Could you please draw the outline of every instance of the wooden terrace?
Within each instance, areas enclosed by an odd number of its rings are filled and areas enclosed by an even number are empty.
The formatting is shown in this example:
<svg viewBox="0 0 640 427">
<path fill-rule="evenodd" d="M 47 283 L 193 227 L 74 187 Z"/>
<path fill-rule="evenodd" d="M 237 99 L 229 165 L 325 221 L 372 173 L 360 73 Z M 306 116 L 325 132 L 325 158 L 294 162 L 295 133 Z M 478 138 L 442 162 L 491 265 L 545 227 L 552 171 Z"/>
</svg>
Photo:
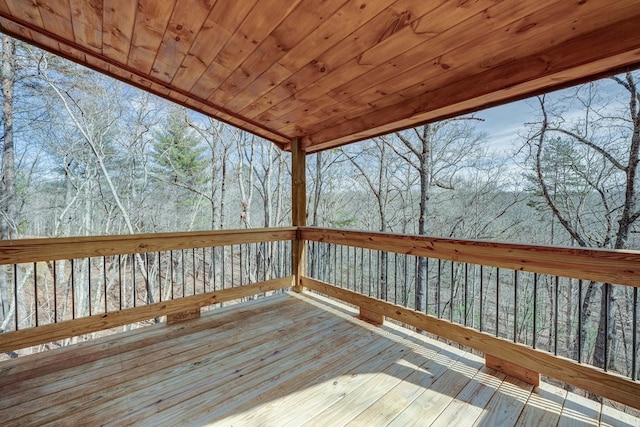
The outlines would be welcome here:
<svg viewBox="0 0 640 427">
<path fill-rule="evenodd" d="M 9 286 L 5 300 L 14 307 L 4 319 L 8 327 L 0 336 L 0 352 L 10 352 L 154 319 L 168 322 L 114 336 L 1 363 L 0 425 L 122 424 L 323 425 L 357 424 L 458 425 L 639 425 L 638 419 L 539 382 L 540 373 L 640 410 L 638 343 L 640 252 L 546 247 L 306 228 L 306 154 L 428 123 L 636 68 L 640 65 L 639 0 L 568 0 L 474 1 L 412 0 L 313 1 L 91 0 L 0 0 L 0 31 L 269 140 L 291 154 L 292 228 L 0 241 L 0 276 Z M 579 295 L 573 310 L 582 315 L 583 286 L 630 301 L 620 317 L 603 316 L 603 330 L 616 330 L 625 339 L 615 361 L 605 349 L 603 368 L 592 365 L 582 350 L 585 322 L 598 331 L 591 317 L 570 323 L 578 350 L 569 352 L 559 341 L 560 298 L 540 298 L 537 285 L 544 278 L 558 296 L 567 289 Z M 408 280 L 388 287 L 386 269 L 391 255 L 408 271 L 418 262 L 427 270 L 427 311 L 415 311 L 407 301 Z M 485 367 L 478 357 L 386 323 L 380 328 L 355 319 L 352 309 L 305 292 L 306 288 L 360 307 L 358 315 L 380 325 L 387 317 L 486 354 L 486 364 L 528 380 L 530 386 Z M 199 318 L 203 307 L 291 288 L 301 294 L 277 295 L 213 311 Z M 542 344 L 537 333 L 544 328 L 551 342 Z M 456 282 L 455 269 L 463 271 L 464 283 Z"/>
<path fill-rule="evenodd" d="M 482 358 L 388 322 L 382 327 L 359 320 L 357 310 L 316 294 L 280 293 L 212 311 L 199 318 L 171 325 L 160 324 L 2 363 L 0 382 L 0 424 L 6 426 L 79 425 L 137 425 L 160 426 L 189 425 L 260 426 L 345 425 L 496 426 L 564 426 L 577 425 L 638 426 L 639 419 L 543 382 L 538 388 L 486 367 Z"/>
</svg>

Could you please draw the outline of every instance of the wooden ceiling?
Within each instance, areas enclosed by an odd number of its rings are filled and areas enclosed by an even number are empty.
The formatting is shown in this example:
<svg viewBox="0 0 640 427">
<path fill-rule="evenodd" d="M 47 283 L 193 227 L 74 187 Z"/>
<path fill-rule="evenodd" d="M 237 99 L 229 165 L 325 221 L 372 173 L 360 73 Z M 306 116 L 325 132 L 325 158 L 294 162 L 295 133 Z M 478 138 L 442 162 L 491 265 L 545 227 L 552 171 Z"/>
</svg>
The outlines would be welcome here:
<svg viewBox="0 0 640 427">
<path fill-rule="evenodd" d="M 297 0 L 0 0 L 0 30 L 6 33 L 261 136 L 287 149 L 292 139 L 299 137 L 308 153 L 494 105 L 640 65 L 640 0 Z"/>
</svg>

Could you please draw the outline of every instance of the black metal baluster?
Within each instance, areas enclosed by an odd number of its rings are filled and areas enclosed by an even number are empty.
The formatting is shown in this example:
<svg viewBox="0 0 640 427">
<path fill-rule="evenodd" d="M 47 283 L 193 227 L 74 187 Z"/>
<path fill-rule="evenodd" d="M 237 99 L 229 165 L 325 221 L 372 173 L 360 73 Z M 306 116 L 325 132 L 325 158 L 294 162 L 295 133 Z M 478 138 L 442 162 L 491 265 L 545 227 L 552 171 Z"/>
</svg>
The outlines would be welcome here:
<svg viewBox="0 0 640 427">
<path fill-rule="evenodd" d="M 133 289 L 132 293 L 133 297 L 132 306 L 136 307 L 137 300 L 136 279 L 137 263 L 135 254 L 131 254 L 132 260 L 132 264 L 131 273 L 132 277 Z"/>
<path fill-rule="evenodd" d="M 57 262 L 55 260 L 52 262 L 53 276 L 53 280 L 54 302 L 54 323 L 57 323 L 58 315 L 58 311 L 57 290 L 57 270 L 56 266 Z"/>
<path fill-rule="evenodd" d="M 184 255 L 184 250 L 182 249 L 180 250 L 181 258 L 180 256 L 181 268 L 181 273 L 182 297 L 185 297 L 186 291 L 186 267 Z"/>
<path fill-rule="evenodd" d="M 71 267 L 71 280 L 72 312 L 72 319 L 75 319 L 75 267 L 75 263 L 74 259 L 70 259 Z M 17 312 L 17 304 L 16 306 L 16 314 Z"/>
<path fill-rule="evenodd" d="M 88 306 L 89 316 L 93 315 L 92 314 L 92 306 L 91 301 L 92 303 L 91 284 L 91 258 L 87 258 L 88 268 L 88 277 L 87 275 L 88 281 Z"/>
<path fill-rule="evenodd" d="M 480 265 L 480 277 L 479 288 L 480 286 L 479 293 L 480 293 L 479 300 L 479 329 L 482 333 L 483 329 L 483 310 L 484 288 L 484 276 L 483 278 L 484 270 L 483 265 Z"/>
<path fill-rule="evenodd" d="M 197 291 L 196 290 L 196 265 L 195 248 L 192 248 L 192 267 L 193 287 L 193 295 L 196 295 Z"/>
<path fill-rule="evenodd" d="M 119 310 L 122 310 L 123 306 L 123 294 L 122 273 L 122 260 L 121 255 L 118 255 L 118 268 L 119 300 Z"/>
<path fill-rule="evenodd" d="M 239 246 L 239 286 L 242 286 L 244 282 L 243 281 L 244 277 L 243 264 L 243 246 L 241 243 Z"/>
<path fill-rule="evenodd" d="M 495 336 L 498 337 L 499 335 L 499 312 L 500 290 L 500 272 L 499 268 L 496 268 L 496 296 L 495 319 Z"/>
<path fill-rule="evenodd" d="M 15 319 L 15 329 L 17 332 L 19 323 L 18 315 L 19 311 L 18 306 L 19 308 L 18 301 L 18 291 L 17 270 L 17 264 L 13 264 L 13 274 L 14 296 L 14 303 L 15 311 L 14 309 Z"/>
<path fill-rule="evenodd" d="M 437 275 L 437 287 L 436 292 L 437 312 L 436 316 L 440 319 L 442 315 L 441 310 L 441 268 L 442 260 L 438 258 Z"/>
<path fill-rule="evenodd" d="M 464 293 L 463 297 L 464 313 L 464 325 L 467 326 L 468 310 L 468 263 L 464 263 Z"/>
<path fill-rule="evenodd" d="M 582 321 L 582 303 L 583 285 L 583 281 L 581 278 L 578 282 L 578 329 L 577 333 L 578 341 L 578 349 L 577 353 L 578 357 L 578 363 L 582 363 L 582 342 L 583 338 L 582 333 L 583 326 Z"/>
<path fill-rule="evenodd" d="M 37 263 L 35 262 L 33 263 L 34 273 L 34 303 L 35 313 L 34 311 L 35 317 L 35 326 L 37 327 L 39 326 L 38 313 L 38 285 L 37 276 L 38 278 L 37 271 Z"/>
<path fill-rule="evenodd" d="M 532 334 L 533 332 L 532 346 L 535 350 L 537 347 L 537 301 L 538 279 L 538 273 L 534 273 L 533 294 L 533 323 Z"/>
<path fill-rule="evenodd" d="M 609 310 L 609 304 L 611 289 L 611 285 L 608 283 L 604 283 L 604 293 L 603 298 L 606 298 L 604 305 L 605 316 L 604 341 L 604 371 L 607 372 L 609 363 L 609 327 L 610 329 L 609 318 L 610 313 Z"/>
<path fill-rule="evenodd" d="M 394 252 L 394 303 L 397 304 L 398 286 L 398 254 Z"/>
<path fill-rule="evenodd" d="M 453 322 L 453 316 L 454 296 L 454 263 L 455 262 L 451 261 L 450 288 L 450 321 Z"/>
<path fill-rule="evenodd" d="M 513 341 L 517 343 L 517 324 L 518 316 L 517 318 L 518 304 L 518 270 L 514 270 L 514 309 L 513 314 L 514 312 L 513 321 L 514 321 L 513 328 Z"/>
<path fill-rule="evenodd" d="M 171 250 L 170 253 L 170 274 L 171 294 L 171 300 L 175 299 L 174 298 L 174 285 L 175 287 L 174 278 L 174 273 L 173 268 L 174 270 L 173 254 L 173 250 Z"/>
<path fill-rule="evenodd" d="M 102 257 L 103 265 L 103 275 L 104 295 L 104 312 L 107 313 L 108 311 L 108 306 L 107 297 L 108 299 L 107 290 L 107 276 L 106 261 L 106 257 L 104 256 Z"/>
<path fill-rule="evenodd" d="M 555 297 L 554 306 L 554 312 L 555 310 L 554 317 L 554 355 L 558 356 L 557 355 L 558 345 L 558 332 L 559 310 L 559 277 L 555 275 L 555 280 L 554 299 Z"/>
<path fill-rule="evenodd" d="M 429 258 L 424 258 L 425 266 L 425 272 L 424 281 L 425 287 L 425 314 L 429 314 Z M 416 269 L 415 276 L 417 281 L 418 276 L 417 272 L 418 272 L 420 262 L 420 258 L 416 256 L 416 263 L 415 267 Z"/>
<path fill-rule="evenodd" d="M 632 372 L 631 379 L 635 381 L 638 379 L 637 361 L 638 343 L 638 287 L 633 287 L 633 302 L 632 325 Z"/>
</svg>

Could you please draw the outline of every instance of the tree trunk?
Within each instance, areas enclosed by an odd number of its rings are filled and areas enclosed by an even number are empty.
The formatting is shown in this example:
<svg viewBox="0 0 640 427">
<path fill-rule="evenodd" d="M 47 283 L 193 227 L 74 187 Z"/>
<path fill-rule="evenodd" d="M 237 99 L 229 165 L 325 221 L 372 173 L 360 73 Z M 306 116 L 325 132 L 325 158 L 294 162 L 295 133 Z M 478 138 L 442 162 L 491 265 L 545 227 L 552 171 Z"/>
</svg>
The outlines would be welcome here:
<svg viewBox="0 0 640 427">
<path fill-rule="evenodd" d="M 15 179 L 15 165 L 13 119 L 13 95 L 15 80 L 16 63 L 15 52 L 15 40 L 3 34 L 2 39 L 2 89 L 3 99 L 2 103 L 4 127 L 3 132 L 2 183 L 2 191 L 3 205 L 1 233 L 2 239 L 15 239 L 18 235 L 18 214 L 17 193 Z"/>
<path fill-rule="evenodd" d="M 424 125 L 421 140 L 421 150 L 419 158 L 419 167 L 420 191 L 419 210 L 418 235 L 426 235 L 426 224 L 428 213 L 428 206 L 430 186 L 430 158 L 431 144 L 429 132 L 430 130 L 430 125 Z M 426 311 L 426 297 L 427 265 L 427 260 L 423 257 L 418 257 L 418 269 L 416 274 L 415 295 L 415 309 L 422 312 Z"/>
<path fill-rule="evenodd" d="M 12 239 L 17 238 L 17 224 L 18 220 L 17 195 L 15 181 L 15 162 L 13 132 L 13 89 L 15 81 L 15 41 L 8 36 L 2 35 L 2 89 L 3 99 L 2 103 L 4 128 L 3 133 L 2 178 L 0 185 L 0 201 L 2 212 L 0 223 L 0 238 L 5 239 Z M 1 268 L 0 273 L 0 285 L 1 317 L 3 325 L 10 315 L 9 279 L 6 268 Z"/>
</svg>

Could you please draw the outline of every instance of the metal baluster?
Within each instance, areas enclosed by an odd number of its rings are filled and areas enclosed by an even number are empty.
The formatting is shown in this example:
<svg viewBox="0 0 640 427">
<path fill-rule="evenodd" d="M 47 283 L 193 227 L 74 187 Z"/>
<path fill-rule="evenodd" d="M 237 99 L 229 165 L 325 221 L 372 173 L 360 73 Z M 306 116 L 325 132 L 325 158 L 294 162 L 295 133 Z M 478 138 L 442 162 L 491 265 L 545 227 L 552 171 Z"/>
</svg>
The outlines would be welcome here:
<svg viewBox="0 0 640 427">
<path fill-rule="evenodd" d="M 604 371 L 607 372 L 609 363 L 609 327 L 610 329 L 609 320 L 609 302 L 610 298 L 611 286 L 609 283 L 604 283 L 604 293 L 603 298 L 606 298 L 604 306 L 605 312 L 605 322 L 604 335 L 605 333 L 604 342 Z"/>
<path fill-rule="evenodd" d="M 72 319 L 75 319 L 75 267 L 75 263 L 74 259 L 71 259 L 70 264 L 71 262 L 71 280 L 72 312 Z M 16 314 L 17 312 L 17 304 L 16 306 Z"/>
<path fill-rule="evenodd" d="M 480 265 L 480 280 L 479 284 L 480 288 L 479 307 L 479 329 L 482 333 L 483 329 L 483 309 L 484 287 L 484 270 L 483 265 Z"/>
<path fill-rule="evenodd" d="M 15 319 L 15 329 L 17 332 L 19 323 L 18 314 L 19 310 L 18 309 L 19 305 L 18 304 L 18 291 L 17 270 L 17 264 L 13 264 L 13 273 L 14 295 L 14 303 L 15 311 L 14 309 Z"/>
<path fill-rule="evenodd" d="M 429 306 L 429 258 L 425 258 L 425 278 L 424 276 L 425 284 L 425 314 L 428 314 L 429 310 L 428 308 Z M 419 267 L 419 262 L 420 262 L 418 257 L 416 257 L 416 272 L 415 276 L 417 281 L 418 274 L 417 276 L 417 270 Z"/>
<path fill-rule="evenodd" d="M 33 276 L 34 274 L 34 300 L 35 304 L 34 306 L 35 310 L 34 315 L 35 313 L 35 326 L 37 327 L 39 326 L 38 313 L 38 293 L 37 268 L 37 264 L 35 261 L 33 264 L 34 271 Z M 17 311 L 17 306 L 16 309 Z"/>
<path fill-rule="evenodd" d="M 132 262 L 132 266 L 131 271 L 133 287 L 133 291 L 132 293 L 133 297 L 132 306 L 136 308 L 137 296 L 136 283 L 136 279 L 137 263 L 135 254 L 131 254 Z"/>
<path fill-rule="evenodd" d="M 517 323 L 518 317 L 517 319 L 518 303 L 518 270 L 514 270 L 514 309 L 513 314 L 514 312 L 513 318 L 514 322 L 513 327 L 513 341 L 517 343 Z"/>
<path fill-rule="evenodd" d="M 583 285 L 583 281 L 581 278 L 578 282 L 578 329 L 577 333 L 578 341 L 578 363 L 582 363 L 582 331 L 583 327 L 582 322 L 582 301 Z"/>
<path fill-rule="evenodd" d="M 442 313 L 441 312 L 441 268 L 442 260 L 438 258 L 437 275 L 437 287 L 436 291 L 437 291 L 436 297 L 437 301 L 437 318 L 441 318 Z"/>
<path fill-rule="evenodd" d="M 107 296 L 108 298 L 107 291 L 107 276 L 106 261 L 106 257 L 104 256 L 102 257 L 103 265 L 103 275 L 104 295 L 104 304 L 105 304 L 104 308 L 104 312 L 107 313 L 108 311 L 108 307 Z"/>
<path fill-rule="evenodd" d="M 196 295 L 196 263 L 195 252 L 195 248 L 192 248 L 192 267 L 193 287 L 193 295 Z"/>
<path fill-rule="evenodd" d="M 173 256 L 173 250 L 171 250 L 170 253 L 170 273 L 171 293 L 171 300 L 175 299 L 174 298 L 174 285 L 175 287 L 174 278 L 174 274 L 173 267 L 174 269 Z"/>
<path fill-rule="evenodd" d="M 500 287 L 500 279 L 499 281 L 500 273 L 499 268 L 496 268 L 496 297 L 495 318 L 495 336 L 498 337 L 499 335 L 499 315 Z"/>
<path fill-rule="evenodd" d="M 202 271 L 203 289 L 203 293 L 207 293 L 207 284 L 206 263 L 206 248 L 202 248 Z"/>
<path fill-rule="evenodd" d="M 239 285 L 242 286 L 243 284 L 243 246 L 241 243 L 239 246 Z"/>
<path fill-rule="evenodd" d="M 184 255 L 184 251 L 182 248 L 180 251 L 181 257 L 180 262 L 181 260 L 181 275 L 182 281 L 181 279 L 182 289 L 182 297 L 185 297 L 186 291 L 186 268 Z"/>
<path fill-rule="evenodd" d="M 638 337 L 638 287 L 633 287 L 633 299 L 632 328 L 632 372 L 631 379 L 635 381 L 638 379 L 637 361 Z"/>
<path fill-rule="evenodd" d="M 533 294 L 533 330 L 532 328 L 533 338 L 532 347 L 536 350 L 537 344 L 537 301 L 538 279 L 538 273 L 534 273 Z"/>
<path fill-rule="evenodd" d="M 463 297 L 464 311 L 464 325 L 467 326 L 468 312 L 468 263 L 464 263 L 464 293 Z"/>
<path fill-rule="evenodd" d="M 558 356 L 557 355 L 558 343 L 558 322 L 559 304 L 558 300 L 559 294 L 559 277 L 555 275 L 555 280 L 554 299 L 555 297 L 554 306 L 555 313 L 554 316 L 554 355 Z"/>
<path fill-rule="evenodd" d="M 119 291 L 119 310 L 122 310 L 123 306 L 123 295 L 122 274 L 122 260 L 121 255 L 118 255 L 118 271 Z"/>
<path fill-rule="evenodd" d="M 397 304 L 398 286 L 398 255 L 396 252 L 394 255 L 394 303 Z"/>
<path fill-rule="evenodd" d="M 451 267 L 450 288 L 450 321 L 453 322 L 453 315 L 454 295 L 454 263 L 455 262 L 451 261 Z"/>
<path fill-rule="evenodd" d="M 53 270 L 53 280 L 54 302 L 54 323 L 57 323 L 58 316 L 58 312 L 57 291 L 57 274 L 56 261 L 54 260 L 52 264 Z"/>
<path fill-rule="evenodd" d="M 92 303 L 91 286 L 91 258 L 87 258 L 88 268 L 88 276 L 87 274 L 88 282 L 88 306 L 89 316 L 93 315 L 92 314 L 92 306 L 91 301 Z"/>
</svg>

